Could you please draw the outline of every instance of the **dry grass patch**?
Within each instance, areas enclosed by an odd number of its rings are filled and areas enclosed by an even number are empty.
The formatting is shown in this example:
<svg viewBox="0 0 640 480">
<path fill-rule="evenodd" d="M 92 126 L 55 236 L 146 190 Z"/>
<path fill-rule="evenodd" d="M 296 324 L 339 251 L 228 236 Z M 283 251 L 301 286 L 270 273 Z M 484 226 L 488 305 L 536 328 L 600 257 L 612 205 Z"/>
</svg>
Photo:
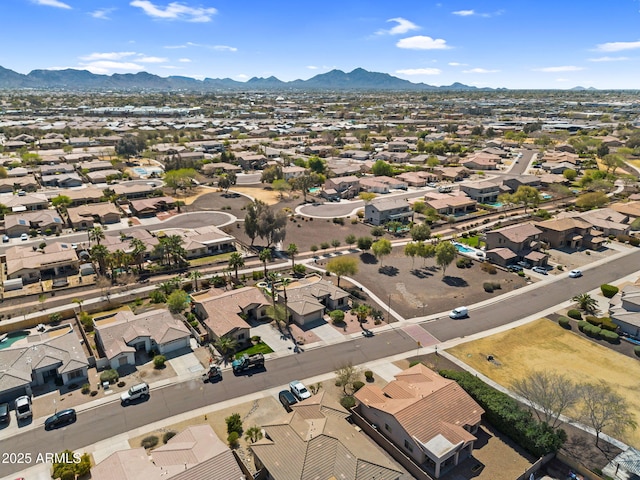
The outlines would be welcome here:
<svg viewBox="0 0 640 480">
<path fill-rule="evenodd" d="M 605 381 L 620 395 L 629 402 L 630 412 L 640 412 L 640 386 L 637 381 L 640 376 L 640 363 L 635 359 L 627 357 L 563 329 L 549 319 L 540 319 L 526 325 L 484 338 L 456 346 L 447 351 L 478 371 L 507 388 L 514 380 L 524 377 L 528 372 L 542 370 L 556 371 L 565 374 L 577 383 Z M 640 430 L 626 432 L 623 440 L 636 447 L 640 447 Z M 487 361 L 487 355 L 494 355 L 495 363 Z"/>
<path fill-rule="evenodd" d="M 280 202 L 280 194 L 276 191 L 257 188 L 242 187 L 234 186 L 231 189 L 231 190 L 254 198 L 263 201 L 269 205 L 274 205 Z M 286 194 L 284 198 L 287 198 Z"/>
</svg>

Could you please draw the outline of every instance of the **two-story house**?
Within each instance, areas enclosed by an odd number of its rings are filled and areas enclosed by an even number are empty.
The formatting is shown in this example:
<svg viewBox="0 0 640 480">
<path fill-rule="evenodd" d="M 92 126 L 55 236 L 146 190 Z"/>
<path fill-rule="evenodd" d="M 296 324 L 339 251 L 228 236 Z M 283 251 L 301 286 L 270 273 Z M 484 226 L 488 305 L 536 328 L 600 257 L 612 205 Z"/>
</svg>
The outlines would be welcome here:
<svg viewBox="0 0 640 480">
<path fill-rule="evenodd" d="M 487 232 L 485 241 L 486 245 L 486 256 L 487 260 L 496 264 L 504 266 L 519 260 L 525 260 L 534 265 L 546 265 L 549 256 L 538 251 L 541 246 L 540 239 L 543 231 L 530 223 L 524 223 L 501 228 Z"/>
<path fill-rule="evenodd" d="M 476 182 L 469 184 L 460 185 L 460 190 L 464 192 L 469 197 L 479 203 L 488 204 L 496 203 L 498 197 L 502 192 L 498 184 L 487 181 L 483 181 L 479 182 Z"/>
<path fill-rule="evenodd" d="M 373 225 L 383 225 L 391 221 L 398 221 L 405 223 L 412 221 L 413 217 L 413 212 L 409 203 L 403 199 L 390 198 L 370 202 L 365 205 L 365 221 Z"/>
</svg>

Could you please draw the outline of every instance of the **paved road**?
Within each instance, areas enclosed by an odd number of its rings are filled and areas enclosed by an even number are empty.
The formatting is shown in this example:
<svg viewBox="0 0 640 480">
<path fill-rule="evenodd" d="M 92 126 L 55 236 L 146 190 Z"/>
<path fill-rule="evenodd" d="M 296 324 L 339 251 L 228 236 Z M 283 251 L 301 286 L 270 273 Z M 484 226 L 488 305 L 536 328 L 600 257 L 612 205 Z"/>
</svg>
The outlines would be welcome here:
<svg viewBox="0 0 640 480">
<path fill-rule="evenodd" d="M 58 451 L 68 448 L 73 450 L 150 423 L 214 403 L 285 384 L 294 378 L 305 378 L 333 371 L 343 363 L 361 364 L 414 349 L 417 343 L 400 328 L 368 338 L 362 338 L 268 361 L 267 371 L 248 376 L 235 377 L 226 371 L 224 381 L 214 385 L 204 384 L 198 379 L 152 392 L 149 402 L 124 408 L 117 403 L 105 405 L 90 411 L 80 413 L 76 424 L 51 432 L 39 428 L 15 435 L 11 438 L 0 441 L 0 452 L 31 453 Z M 568 300 L 573 295 L 591 290 L 599 286 L 635 272 L 640 264 L 640 250 L 591 269 L 586 269 L 583 277 L 576 279 L 562 278 L 554 282 L 543 284 L 521 296 L 515 296 L 485 307 L 470 311 L 470 318 L 463 320 L 440 319 L 421 325 L 440 342 L 480 332 L 521 319 Z M 0 463 L 0 477 L 18 472 L 26 466 Z"/>
</svg>

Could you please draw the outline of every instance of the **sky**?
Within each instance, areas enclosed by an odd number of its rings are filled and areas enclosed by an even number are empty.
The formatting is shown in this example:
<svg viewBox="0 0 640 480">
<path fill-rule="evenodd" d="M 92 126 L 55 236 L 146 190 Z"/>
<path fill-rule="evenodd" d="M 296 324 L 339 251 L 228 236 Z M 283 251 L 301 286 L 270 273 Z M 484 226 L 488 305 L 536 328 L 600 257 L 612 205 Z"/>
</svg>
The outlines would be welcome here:
<svg viewBox="0 0 640 480">
<path fill-rule="evenodd" d="M 148 72 L 164 77 L 174 75 L 198 78 L 230 78 L 243 82 L 250 78 L 275 76 L 284 81 L 309 78 L 336 68 L 348 72 L 359 67 L 371 71 L 387 73 L 413 82 L 441 86 L 456 82 L 479 87 L 519 89 L 568 89 L 578 86 L 602 89 L 640 89 L 640 0 L 439 0 L 324 0 L 315 2 L 282 0 L 0 0 L 0 66 L 25 74 L 35 69 L 82 69 L 101 74 Z"/>
</svg>

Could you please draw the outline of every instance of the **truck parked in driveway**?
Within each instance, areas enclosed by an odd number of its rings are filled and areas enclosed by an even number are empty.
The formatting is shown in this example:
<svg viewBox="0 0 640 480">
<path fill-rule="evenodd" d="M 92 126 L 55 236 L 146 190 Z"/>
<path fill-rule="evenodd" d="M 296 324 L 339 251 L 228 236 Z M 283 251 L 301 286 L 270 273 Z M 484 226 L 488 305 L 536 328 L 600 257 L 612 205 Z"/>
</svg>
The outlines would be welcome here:
<svg viewBox="0 0 640 480">
<path fill-rule="evenodd" d="M 234 373 L 239 373 L 251 369 L 255 368 L 264 367 L 264 356 L 261 352 L 256 354 L 250 355 L 243 354 L 240 358 L 233 360 L 232 364 L 232 368 Z"/>
</svg>

